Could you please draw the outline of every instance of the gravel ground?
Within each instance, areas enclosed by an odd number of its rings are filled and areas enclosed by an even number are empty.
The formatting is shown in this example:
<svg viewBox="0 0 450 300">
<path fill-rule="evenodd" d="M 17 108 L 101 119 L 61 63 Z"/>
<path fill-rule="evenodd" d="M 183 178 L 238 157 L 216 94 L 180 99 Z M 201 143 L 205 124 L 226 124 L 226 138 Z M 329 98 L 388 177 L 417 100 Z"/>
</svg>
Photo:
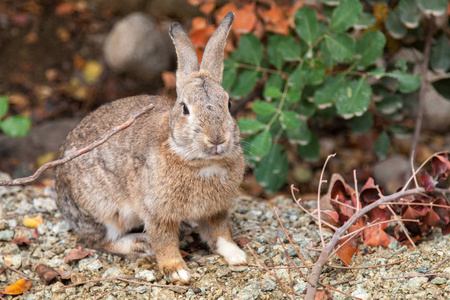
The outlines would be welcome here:
<svg viewBox="0 0 450 300">
<path fill-rule="evenodd" d="M 14 299 L 229 299 L 277 299 L 290 298 L 291 292 L 279 284 L 275 278 L 260 267 L 258 260 L 271 267 L 274 274 L 299 294 L 306 292 L 306 284 L 297 270 L 284 268 L 289 262 L 277 236 L 277 232 L 285 244 L 288 254 L 296 264 L 302 264 L 294 249 L 288 245 L 287 239 L 277 221 L 274 208 L 277 208 L 282 221 L 297 249 L 309 263 L 313 263 L 319 253 L 311 248 L 320 241 L 316 224 L 295 205 L 291 199 L 281 196 L 268 201 L 255 200 L 245 196 L 239 197 L 231 214 L 233 235 L 240 243 L 247 243 L 256 255 L 257 259 L 246 249 L 249 259 L 249 266 L 229 267 L 219 255 L 213 254 L 199 243 L 195 232 L 183 238 L 180 247 L 191 254 L 186 257 L 193 279 L 190 287 L 170 285 L 168 279 L 155 270 L 155 260 L 151 257 L 132 261 L 95 251 L 93 256 L 65 264 L 64 259 L 73 248 L 79 245 L 76 235 L 72 235 L 68 226 L 56 209 L 51 188 L 24 187 L 0 187 L 0 217 L 0 262 L 7 262 L 15 269 L 35 279 L 30 290 Z M 393 242 L 388 249 L 360 247 L 361 255 L 353 257 L 354 266 L 367 267 L 404 260 L 404 262 L 382 267 L 349 270 L 326 267 L 321 281 L 344 292 L 363 299 L 450 299 L 450 262 L 440 263 L 450 256 L 449 237 L 436 232 L 413 249 Z M 40 263 L 56 269 L 71 270 L 71 278 L 47 286 L 41 283 L 34 270 Z M 26 246 L 18 246 L 10 241 L 18 236 L 32 239 L 34 230 L 22 226 L 24 215 L 41 216 L 45 222 L 37 227 L 39 241 Z M 25 276 L 4 269 L 0 276 L 0 289 Z M 73 287 L 64 287 L 74 283 L 111 277 L 125 277 L 134 282 L 109 279 L 81 284 Z M 332 291 L 333 299 L 351 299 L 344 295 Z M 0 174 L 0 179 L 7 179 L 5 174 Z M 331 233 L 325 233 L 325 238 L 331 238 Z M 423 276 L 429 273 L 437 274 L 433 276 Z M 339 264 L 335 259 L 332 264 Z"/>
</svg>

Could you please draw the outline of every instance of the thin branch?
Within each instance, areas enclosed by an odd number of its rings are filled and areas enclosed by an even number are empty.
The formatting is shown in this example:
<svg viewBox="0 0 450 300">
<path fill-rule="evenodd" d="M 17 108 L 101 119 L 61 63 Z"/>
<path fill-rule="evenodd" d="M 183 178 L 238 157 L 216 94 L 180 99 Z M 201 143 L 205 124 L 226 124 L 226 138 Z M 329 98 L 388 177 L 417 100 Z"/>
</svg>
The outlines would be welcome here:
<svg viewBox="0 0 450 300">
<path fill-rule="evenodd" d="M 404 220 L 397 215 L 390 205 L 386 205 L 387 207 L 390 211 L 396 220 L 398 220 L 398 222 L 406 236 L 409 241 L 413 247 L 414 248 L 416 248 L 416 246 L 414 242 L 408 233 L 408 232 L 405 226 L 404 225 Z"/>
<path fill-rule="evenodd" d="M 356 201 L 357 199 L 356 211 L 360 210 L 359 209 L 360 204 L 360 200 L 358 190 L 356 174 L 356 170 L 353 170 L 354 183 L 355 189 Z"/>
<path fill-rule="evenodd" d="M 3 267 L 9 269 L 9 270 L 19 274 L 22 276 L 23 276 L 35 282 L 39 282 L 39 281 L 29 276 L 24 273 L 9 266 L 8 266 L 2 262 L 0 262 L 1 265 L 3 265 Z"/>
<path fill-rule="evenodd" d="M 425 42 L 424 57 L 421 66 L 421 76 L 422 74 L 421 82 L 421 86 L 419 94 L 419 104 L 418 113 L 415 126 L 414 133 L 411 145 L 410 155 L 411 155 L 413 162 L 420 136 L 423 119 L 424 108 L 425 100 L 425 93 L 430 83 L 429 82 L 427 74 L 428 72 L 428 67 L 430 59 L 431 46 L 432 40 L 432 36 L 434 28 L 434 16 L 431 15 L 429 19 L 428 25 L 428 29 Z"/>
<path fill-rule="evenodd" d="M 76 151 L 71 155 L 64 158 L 49 162 L 40 167 L 33 175 L 26 177 L 22 178 L 18 178 L 10 181 L 0 181 L 0 186 L 6 186 L 21 185 L 29 183 L 34 181 L 46 170 L 65 163 L 77 157 L 90 151 L 99 146 L 108 140 L 112 136 L 118 132 L 123 130 L 130 126 L 137 118 L 146 112 L 154 108 L 154 104 L 150 104 L 131 116 L 126 122 L 109 130 L 101 137 L 92 143 L 85 147 Z"/>
</svg>

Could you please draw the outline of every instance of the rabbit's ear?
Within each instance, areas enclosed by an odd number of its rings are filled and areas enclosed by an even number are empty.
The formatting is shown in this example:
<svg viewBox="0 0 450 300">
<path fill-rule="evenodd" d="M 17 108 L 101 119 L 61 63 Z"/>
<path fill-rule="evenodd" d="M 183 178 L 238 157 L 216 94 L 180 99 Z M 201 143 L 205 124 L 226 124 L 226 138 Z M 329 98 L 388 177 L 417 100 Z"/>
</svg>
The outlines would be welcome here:
<svg viewBox="0 0 450 300">
<path fill-rule="evenodd" d="M 193 45 L 189 38 L 183 30 L 179 23 L 173 23 L 170 29 L 170 35 L 172 39 L 176 49 L 178 63 L 176 75 L 176 81 L 177 93 L 179 94 L 180 90 L 184 87 L 185 80 L 193 73 L 199 71 L 199 65 L 198 58 Z"/>
<path fill-rule="evenodd" d="M 203 70 L 208 71 L 212 76 L 218 83 L 222 83 L 223 67 L 223 58 L 224 50 L 227 40 L 227 36 L 234 20 L 234 14 L 231 10 L 223 19 L 218 27 L 209 40 L 205 48 L 202 60 L 200 69 Z"/>
</svg>

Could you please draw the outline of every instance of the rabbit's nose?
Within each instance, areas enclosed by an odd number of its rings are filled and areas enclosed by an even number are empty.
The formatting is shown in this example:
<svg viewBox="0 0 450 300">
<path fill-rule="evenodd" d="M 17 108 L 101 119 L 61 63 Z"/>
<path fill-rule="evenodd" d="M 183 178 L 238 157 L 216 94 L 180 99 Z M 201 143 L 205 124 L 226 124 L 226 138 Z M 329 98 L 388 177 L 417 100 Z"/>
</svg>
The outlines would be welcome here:
<svg viewBox="0 0 450 300">
<path fill-rule="evenodd" d="M 225 139 L 223 138 L 216 138 L 212 139 L 208 139 L 208 142 L 214 145 L 215 146 L 221 145 L 221 144 L 225 143 Z"/>
</svg>

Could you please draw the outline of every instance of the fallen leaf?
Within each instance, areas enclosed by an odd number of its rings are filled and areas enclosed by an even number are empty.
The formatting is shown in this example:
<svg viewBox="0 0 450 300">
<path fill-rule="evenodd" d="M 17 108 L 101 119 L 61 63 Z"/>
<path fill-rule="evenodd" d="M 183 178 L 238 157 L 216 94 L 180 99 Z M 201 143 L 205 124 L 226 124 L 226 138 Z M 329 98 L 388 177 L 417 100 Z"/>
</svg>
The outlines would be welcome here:
<svg viewBox="0 0 450 300">
<path fill-rule="evenodd" d="M 450 174 L 450 161 L 445 157 L 440 155 L 432 158 L 431 165 L 433 169 L 433 176 L 438 176 L 440 180 L 445 180 Z"/>
<path fill-rule="evenodd" d="M 12 264 L 12 256 L 9 254 L 5 254 L 3 257 L 4 264 L 10 267 Z"/>
<path fill-rule="evenodd" d="M 380 225 L 376 226 L 375 226 L 368 228 L 363 231 L 364 235 L 364 240 L 363 244 L 368 245 L 374 247 L 381 246 L 386 249 L 389 245 L 390 241 L 390 239 L 387 233 L 383 230 L 382 230 Z"/>
<path fill-rule="evenodd" d="M 55 10 L 57 15 L 61 16 L 64 15 L 69 15 L 73 13 L 74 12 L 75 4 L 73 3 L 66 2 L 58 4 Z"/>
<path fill-rule="evenodd" d="M 13 284 L 8 286 L 3 289 L 0 289 L 0 293 L 8 295 L 18 295 L 23 293 L 24 292 L 29 290 L 32 284 L 32 282 L 31 281 L 24 278 L 20 279 Z"/>
<path fill-rule="evenodd" d="M 22 246 L 26 245 L 25 246 L 30 244 L 34 242 L 33 241 L 27 238 L 23 237 L 18 237 L 11 240 L 11 243 L 13 243 L 17 245 L 18 246 Z"/>
<path fill-rule="evenodd" d="M 32 218 L 32 217 L 25 216 L 22 223 L 23 223 L 24 226 L 28 228 L 36 228 L 38 225 L 43 223 L 43 220 L 41 216 L 37 216 Z"/>
<path fill-rule="evenodd" d="M 93 60 L 89 60 L 83 68 L 82 72 L 83 76 L 87 83 L 92 84 L 96 83 L 99 79 L 99 78 L 103 71 L 103 66 L 99 63 L 98 62 Z"/>
<path fill-rule="evenodd" d="M 76 247 L 78 248 L 73 248 L 70 252 L 65 259 L 65 263 L 67 263 L 71 261 L 83 259 L 89 255 L 94 257 L 94 253 L 90 250 L 88 249 L 84 249 L 80 246 Z"/>
<path fill-rule="evenodd" d="M 327 300 L 332 298 L 332 294 L 330 290 L 326 289 L 324 290 L 317 290 L 315 298 L 315 300 Z"/>
<path fill-rule="evenodd" d="M 290 34 L 289 33 L 289 25 L 288 21 L 280 7 L 273 3 L 271 6 L 270 10 L 265 11 L 261 13 L 261 17 L 265 24 L 265 29 L 270 32 L 278 33 L 284 35 Z"/>
<path fill-rule="evenodd" d="M 202 13 L 206 15 L 212 13 L 216 6 L 216 3 L 213 1 L 206 1 L 205 3 L 200 6 L 200 8 L 199 8 Z"/>
<path fill-rule="evenodd" d="M 57 281 L 61 281 L 61 275 L 54 269 L 43 264 L 39 264 L 36 268 L 35 271 L 39 277 L 43 282 L 45 285 L 49 285 Z"/>
<path fill-rule="evenodd" d="M 336 255 L 341 259 L 344 264 L 348 266 L 350 263 L 353 256 L 356 252 L 358 248 L 357 242 L 355 238 L 353 238 L 349 241 L 347 242 L 346 243 L 347 239 L 344 239 L 339 242 L 339 245 L 345 244 L 343 246 L 339 248 L 336 252 Z"/>
<path fill-rule="evenodd" d="M 234 2 L 229 2 L 223 6 L 216 12 L 215 17 L 216 24 L 220 24 L 220 21 L 225 17 L 228 12 L 233 11 L 235 14 L 237 10 L 237 8 Z M 235 20 L 236 22 L 236 17 Z"/>
<path fill-rule="evenodd" d="M 164 88 L 167 89 L 173 89 L 176 87 L 175 82 L 176 84 L 176 80 L 175 73 L 170 71 L 164 71 L 162 74 L 162 79 L 164 84 Z"/>
<path fill-rule="evenodd" d="M 245 238 L 237 238 L 233 240 L 240 246 L 241 247 L 242 247 L 251 241 L 251 239 Z"/>
<path fill-rule="evenodd" d="M 239 35 L 249 33 L 253 30 L 257 22 L 257 17 L 255 11 L 255 2 L 244 6 L 240 9 L 237 9 L 236 5 L 232 1 L 219 9 L 216 14 L 216 23 L 219 24 L 220 22 L 226 15 L 229 11 L 233 11 L 235 14 L 235 18 L 231 30 L 235 33 Z"/>
</svg>

